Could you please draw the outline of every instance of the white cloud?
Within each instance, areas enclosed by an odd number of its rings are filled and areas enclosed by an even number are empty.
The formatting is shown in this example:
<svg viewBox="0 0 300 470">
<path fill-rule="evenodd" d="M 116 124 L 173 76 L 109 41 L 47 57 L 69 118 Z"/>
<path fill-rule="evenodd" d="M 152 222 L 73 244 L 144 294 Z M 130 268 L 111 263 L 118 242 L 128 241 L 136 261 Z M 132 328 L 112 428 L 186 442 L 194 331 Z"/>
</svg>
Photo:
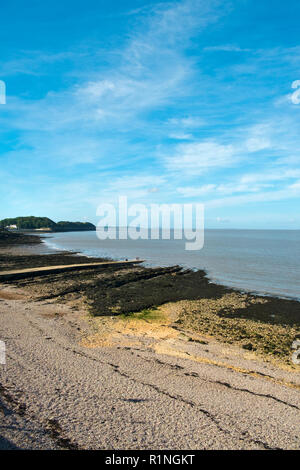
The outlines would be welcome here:
<svg viewBox="0 0 300 470">
<path fill-rule="evenodd" d="M 246 160 L 249 154 L 273 149 L 274 145 L 272 141 L 274 130 L 269 123 L 260 123 L 246 128 L 238 128 L 233 130 L 230 135 L 223 136 L 224 140 L 232 142 L 231 144 L 225 144 L 212 140 L 195 141 L 191 143 L 183 143 L 176 146 L 172 155 L 168 155 L 164 157 L 165 166 L 170 170 L 181 171 L 190 174 L 201 174 L 209 170 L 236 166 L 239 163 Z"/>
<path fill-rule="evenodd" d="M 300 189 L 300 180 L 297 181 L 289 186 L 290 189 L 293 190 L 299 191 Z"/>
<path fill-rule="evenodd" d="M 51 178 L 55 179 L 58 167 L 93 163 L 86 171 L 70 173 L 74 186 L 68 185 L 68 196 L 87 199 L 96 193 L 108 199 L 121 192 L 138 197 L 172 197 L 177 186 L 177 196 L 211 198 L 210 204 L 234 204 L 280 198 L 294 197 L 298 195 L 298 181 L 275 191 L 276 182 L 299 178 L 299 127 L 294 117 L 288 119 L 285 110 L 274 110 L 273 97 L 277 91 L 264 85 L 258 87 L 252 97 L 249 93 L 253 88 L 253 83 L 235 76 L 231 67 L 216 63 L 216 68 L 206 74 L 199 71 L 202 63 L 194 54 L 186 54 L 186 49 L 194 35 L 217 17 L 213 10 L 217 4 L 222 10 L 222 2 L 201 0 L 186 0 L 178 2 L 161 3 L 142 10 L 146 15 L 138 17 L 125 42 L 118 50 L 110 51 L 109 61 L 104 60 L 100 70 L 89 66 L 81 70 L 66 72 L 77 78 L 77 84 L 64 91 L 50 92 L 42 99 L 34 101 L 9 97 L 9 102 L 0 118 L 1 133 L 5 127 L 21 130 L 20 143 L 16 144 L 14 151 L 3 155 L 17 165 L 38 168 L 45 173 L 52 170 Z M 252 60 L 235 66 L 246 72 L 249 66 L 257 74 L 258 82 L 267 73 L 273 76 L 282 61 L 274 52 L 268 56 L 260 50 L 248 57 Z M 6 72 L 42 74 L 43 65 L 52 63 L 56 66 L 63 60 L 75 60 L 75 55 L 44 56 L 39 64 L 28 61 L 6 64 Z M 248 50 L 233 44 L 206 47 L 210 51 L 244 52 Z M 224 183 L 215 175 L 209 182 L 206 178 L 202 185 L 195 185 L 195 176 L 210 172 L 215 174 L 220 168 Z M 128 175 L 117 179 L 114 175 L 128 170 L 130 165 L 136 176 Z M 153 162 L 155 150 L 163 155 L 160 161 Z M 237 168 L 239 172 L 250 171 L 232 181 Z M 293 82 L 293 90 L 299 91 L 300 79 Z M 86 186 L 75 181 L 79 172 Z M 168 136 L 179 141 L 170 143 L 164 139 Z M 291 55 L 299 54 L 299 48 L 291 51 Z M 103 54 L 94 50 L 95 58 Z M 5 113 L 11 115 L 5 124 Z M 145 175 L 146 167 L 153 175 Z M 230 99 L 230 110 L 225 109 Z M 255 119 L 259 124 L 251 125 Z M 80 192 L 74 190 L 77 184 Z"/>
<path fill-rule="evenodd" d="M 188 117 L 176 118 L 172 118 L 168 120 L 167 124 L 177 128 L 185 128 L 192 129 L 201 127 L 205 124 L 205 120 L 199 117 L 195 116 L 186 116 Z"/>
<path fill-rule="evenodd" d="M 173 139 L 182 140 L 189 140 L 193 139 L 193 134 L 190 133 L 195 130 L 201 128 L 205 123 L 203 119 L 199 117 L 195 116 L 185 116 L 187 117 L 175 118 L 170 118 L 166 123 L 167 130 L 169 130 L 169 137 Z"/>
<path fill-rule="evenodd" d="M 258 137 L 252 137 L 246 140 L 246 147 L 249 152 L 257 152 L 271 147 L 271 143 L 269 139 L 267 138 L 256 136 Z"/>
<path fill-rule="evenodd" d="M 300 194 L 300 181 L 290 185 L 286 186 L 281 189 L 270 191 L 263 191 L 255 193 L 250 193 L 242 195 L 220 198 L 212 199 L 206 202 L 206 206 L 209 208 L 218 207 L 241 206 L 245 204 L 254 203 L 264 202 L 279 201 L 289 199 L 299 198 Z"/>
<path fill-rule="evenodd" d="M 97 199 L 112 200 L 121 195 L 127 196 L 130 202 L 151 201 L 164 187 L 167 181 L 166 178 L 158 175 L 150 175 L 142 173 L 135 175 L 127 175 L 125 174 L 121 177 L 111 177 L 105 181 L 105 185 L 98 191 L 99 196 L 102 196 Z"/>
<path fill-rule="evenodd" d="M 140 25 L 131 32 L 125 45 L 118 50 L 110 51 L 111 65 L 99 73 L 92 69 L 86 70 L 93 78 L 82 82 L 64 91 L 50 92 L 42 99 L 33 101 L 10 98 L 6 111 L 11 113 L 14 126 L 22 130 L 51 130 L 62 131 L 71 126 L 75 129 L 85 127 L 102 128 L 106 126 L 111 129 L 122 126 L 122 132 L 140 125 L 141 114 L 175 101 L 190 92 L 188 84 L 194 72 L 193 60 L 185 55 L 185 49 L 195 30 L 199 31 L 218 17 L 213 7 L 219 3 L 217 0 L 207 2 L 203 0 L 187 0 L 183 2 L 159 4 L 149 10 L 149 14 L 139 17 Z M 41 56 L 41 63 L 62 60 L 66 58 L 76 58 L 81 53 L 66 53 L 53 56 Z M 6 64 L 6 68 L 11 67 L 12 73 L 20 72 L 14 64 Z M 186 118 L 185 127 L 193 122 Z M 31 62 L 25 64 L 29 71 Z M 23 63 L 18 64 L 23 68 Z"/>
<path fill-rule="evenodd" d="M 180 144 L 176 147 L 175 154 L 166 158 L 165 161 L 168 170 L 183 171 L 188 173 L 199 174 L 203 173 L 209 169 L 214 168 L 226 167 L 234 165 L 236 161 L 235 150 L 232 145 L 222 145 L 212 141 L 204 141 L 194 143 Z"/>
<path fill-rule="evenodd" d="M 0 76 L 4 77 L 18 74 L 38 76 L 44 74 L 46 69 L 50 65 L 56 65 L 60 62 L 77 60 L 85 54 L 81 53 L 68 51 L 51 54 L 46 54 L 41 51 L 26 51 L 22 50 L 22 56 L 9 61 L 0 63 Z"/>
<path fill-rule="evenodd" d="M 190 198 L 201 196 L 204 196 L 216 190 L 217 186 L 218 185 L 212 184 L 208 184 L 203 186 L 197 187 L 181 187 L 177 188 L 177 190 L 182 196 Z"/>
<path fill-rule="evenodd" d="M 210 196 L 212 193 L 216 195 L 220 194 L 225 195 L 225 194 L 244 193 L 252 193 L 260 191 L 265 188 L 273 186 L 269 184 L 255 184 L 257 185 L 249 184 L 242 184 L 238 181 L 232 183 L 226 184 L 208 184 L 203 186 L 197 187 L 181 187 L 177 188 L 178 192 L 185 197 L 189 198 L 201 196 Z"/>
<path fill-rule="evenodd" d="M 246 184 L 240 183 L 236 182 L 238 183 L 225 184 L 221 184 L 217 186 L 217 192 L 225 194 L 244 193 L 242 192 L 246 193 L 248 192 L 252 193 L 260 191 L 265 188 L 271 187 L 273 185 L 263 183 L 257 184 Z"/>
<path fill-rule="evenodd" d="M 30 162 L 30 165 L 43 169 L 44 165 L 49 165 L 54 164 L 58 167 L 66 167 L 81 164 L 90 164 L 102 159 L 105 147 L 98 139 L 84 135 L 75 135 L 72 133 L 66 133 L 62 135 L 57 134 L 53 137 L 52 141 L 39 136 L 31 136 L 27 138 L 23 137 L 23 147 L 6 153 L 4 157 L 12 161 L 18 159 L 21 165 L 26 165 L 26 162 Z"/>
<path fill-rule="evenodd" d="M 177 188 L 177 192 L 186 198 L 191 198 L 200 197 L 205 198 L 206 204 L 210 207 L 214 207 L 230 205 L 241 205 L 249 202 L 274 201 L 291 198 L 295 198 L 300 196 L 300 168 L 293 168 L 283 167 L 278 169 L 270 171 L 266 171 L 262 170 L 261 172 L 244 174 L 237 177 L 229 183 L 217 183 L 194 186 L 185 186 Z M 288 184 L 283 185 L 282 183 L 289 180 Z M 239 195 L 237 193 L 244 193 Z M 279 187 L 278 183 L 281 183 Z"/>
<path fill-rule="evenodd" d="M 286 179 L 292 179 L 300 177 L 300 168 L 286 168 L 282 168 L 273 170 L 274 171 L 262 171 L 258 173 L 250 173 L 242 176 L 240 180 L 242 184 L 254 184 L 262 182 L 279 181 Z"/>
<path fill-rule="evenodd" d="M 257 152 L 271 147 L 270 129 L 269 125 L 265 124 L 257 124 L 246 131 L 251 136 L 247 138 L 245 144 L 246 149 L 250 152 Z"/>
<path fill-rule="evenodd" d="M 224 45 L 208 46 L 204 48 L 204 51 L 211 51 L 238 52 L 248 52 L 252 50 L 248 48 L 242 48 L 238 46 L 230 44 L 226 44 Z"/>
<path fill-rule="evenodd" d="M 176 140 L 191 140 L 193 138 L 192 134 L 185 133 L 181 132 L 175 132 L 170 134 L 169 133 L 169 137 Z"/>
<path fill-rule="evenodd" d="M 95 99 L 100 97 L 104 95 L 104 94 L 115 90 L 116 86 L 115 85 L 112 81 L 106 80 L 99 80 L 101 81 L 91 82 L 87 82 L 84 87 L 77 87 L 76 92 L 76 94 L 81 95 L 81 94 L 85 95 L 89 98 Z"/>
<path fill-rule="evenodd" d="M 118 191 L 122 191 L 131 188 L 142 188 L 148 191 L 151 188 L 153 188 L 153 183 L 155 182 L 156 187 L 165 183 L 166 182 L 166 178 L 162 176 L 157 176 L 141 174 L 136 175 L 124 175 L 121 177 L 115 178 L 109 185 L 110 189 Z"/>
</svg>

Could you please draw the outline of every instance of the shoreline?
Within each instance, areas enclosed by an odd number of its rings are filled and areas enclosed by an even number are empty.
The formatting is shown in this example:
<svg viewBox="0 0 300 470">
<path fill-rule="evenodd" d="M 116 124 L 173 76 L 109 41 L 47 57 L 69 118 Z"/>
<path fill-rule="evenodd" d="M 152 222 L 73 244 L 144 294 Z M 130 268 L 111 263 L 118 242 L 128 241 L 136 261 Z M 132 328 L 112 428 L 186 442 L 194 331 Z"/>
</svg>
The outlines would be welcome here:
<svg viewBox="0 0 300 470">
<path fill-rule="evenodd" d="M 227 282 L 224 280 L 222 281 L 210 274 L 208 270 L 204 268 L 189 268 L 181 264 L 178 265 L 185 269 L 191 269 L 195 271 L 200 271 L 204 272 L 209 282 L 232 290 L 238 293 L 261 297 L 265 297 L 274 298 L 282 300 L 290 300 L 295 301 L 300 303 L 300 297 L 295 297 L 291 295 L 277 294 L 264 291 L 254 290 L 249 289 L 240 287 L 235 285 L 229 281 Z M 77 256 L 84 256 L 87 258 L 95 258 L 95 256 L 83 253 L 85 252 L 68 250 L 67 248 L 56 248 L 47 243 L 46 239 L 52 237 L 41 237 L 44 238 L 41 242 L 45 244 L 49 248 L 50 252 L 53 251 L 53 253 L 66 253 L 73 254 Z M 147 264 L 147 259 L 145 267 L 159 268 L 163 266 L 152 264 Z M 103 258 L 114 261 L 121 261 L 119 257 L 111 258 Z M 101 257 L 98 258 L 102 259 Z"/>
<path fill-rule="evenodd" d="M 299 449 L 298 422 L 300 380 L 299 367 L 290 364 L 284 350 L 279 358 L 272 350 L 263 356 L 259 350 L 244 349 L 241 345 L 249 343 L 249 334 L 254 347 L 256 339 L 261 347 L 292 332 L 291 325 L 281 326 L 279 317 L 266 325 L 260 320 L 261 308 L 282 308 L 284 301 L 274 300 L 275 304 L 270 306 L 268 300 L 237 293 L 209 282 L 204 272 L 183 271 L 180 267 L 150 269 L 141 266 L 131 267 L 90 268 L 68 273 L 48 274 L 0 284 L 0 331 L 7 348 L 7 372 L 0 370 L 0 404 L 5 411 L 0 436 L 0 449 L 170 449 Z M 71 260 L 81 264 L 93 259 L 68 253 L 37 255 L 20 248 L 13 254 L 16 247 L 7 251 L 0 250 L 0 269 L 15 266 L 68 264 Z M 257 330 L 266 334 L 266 338 L 256 338 Z M 299 303 L 291 301 L 286 306 L 296 305 L 299 313 Z M 250 314 L 254 317 L 251 321 L 244 317 Z"/>
<path fill-rule="evenodd" d="M 30 286 L 30 293 L 39 298 L 63 299 L 64 302 L 72 301 L 74 297 L 83 297 L 90 314 L 94 317 L 123 316 L 128 317 L 146 313 L 150 315 L 165 304 L 173 304 L 178 312 L 175 327 L 198 334 L 208 335 L 226 344 L 235 344 L 266 359 L 287 365 L 293 369 L 299 367 L 291 362 L 292 352 L 291 345 L 300 332 L 300 302 L 296 299 L 282 298 L 269 295 L 254 294 L 213 282 L 204 270 L 186 270 L 180 266 L 160 267 L 147 267 L 142 266 L 111 268 L 103 272 L 93 269 L 79 269 L 75 272 L 51 273 L 22 279 L 9 281 L 16 286 Z M 25 245 L 12 245 L 7 252 L 3 246 L 0 250 L 0 271 L 62 265 L 90 263 L 111 261 L 110 258 L 91 257 L 81 253 L 69 251 L 59 251 L 50 248 L 49 253 L 33 254 L 43 241 L 39 235 L 33 235 L 40 240 L 32 244 L 31 238 L 26 246 L 31 246 L 28 253 Z"/>
<path fill-rule="evenodd" d="M 258 286 L 254 287 L 243 285 L 243 283 L 238 284 L 238 281 L 230 276 L 226 278 L 214 274 L 213 271 L 205 267 L 201 267 L 195 268 L 184 263 L 177 263 L 175 259 L 173 263 L 161 265 L 159 262 L 150 262 L 142 253 L 139 257 L 145 258 L 145 267 L 152 267 L 156 268 L 161 267 L 166 267 L 179 264 L 184 269 L 200 270 L 205 272 L 207 276 L 212 283 L 232 289 L 238 292 L 252 295 L 269 297 L 290 300 L 300 301 L 300 293 L 284 293 L 279 291 L 278 287 L 272 293 L 272 287 L 269 291 Z M 47 239 L 51 237 L 45 237 L 44 242 L 49 248 L 58 251 L 71 251 L 66 248 L 60 248 L 54 244 L 48 243 Z M 86 251 L 79 251 L 81 255 L 89 257 L 94 257 L 94 254 L 89 254 L 88 250 Z M 113 256 L 112 259 L 117 261 L 124 258 L 120 258 L 120 256 Z"/>
</svg>

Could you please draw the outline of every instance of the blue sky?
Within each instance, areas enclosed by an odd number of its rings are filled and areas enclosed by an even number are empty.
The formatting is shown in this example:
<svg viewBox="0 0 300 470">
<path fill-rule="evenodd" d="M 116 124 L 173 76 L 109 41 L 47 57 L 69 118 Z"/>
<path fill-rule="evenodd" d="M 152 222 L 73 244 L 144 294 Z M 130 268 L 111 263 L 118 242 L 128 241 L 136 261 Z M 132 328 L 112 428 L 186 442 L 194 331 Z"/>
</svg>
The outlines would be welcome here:
<svg viewBox="0 0 300 470">
<path fill-rule="evenodd" d="M 166 2 L 79 0 L 49 1 L 15 0 L 1 6 L 0 51 L 0 77 L 7 85 L 7 103 L 0 106 L 0 218 L 22 215 L 48 216 L 56 220 L 64 219 L 97 221 L 96 208 L 101 202 L 114 202 L 119 194 L 127 195 L 131 203 L 177 203 L 200 202 L 205 204 L 207 228 L 283 228 L 300 229 L 299 201 L 300 197 L 300 2 L 275 0 L 190 0 Z"/>
</svg>

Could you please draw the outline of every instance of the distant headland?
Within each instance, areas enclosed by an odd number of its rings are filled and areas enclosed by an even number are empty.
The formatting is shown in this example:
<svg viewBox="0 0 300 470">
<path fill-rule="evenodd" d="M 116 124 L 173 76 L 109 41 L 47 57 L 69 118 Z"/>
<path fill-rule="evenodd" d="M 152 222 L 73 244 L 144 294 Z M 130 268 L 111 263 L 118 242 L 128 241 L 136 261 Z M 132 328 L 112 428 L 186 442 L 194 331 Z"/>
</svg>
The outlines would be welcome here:
<svg viewBox="0 0 300 470">
<path fill-rule="evenodd" d="M 26 231 L 49 232 L 58 232 L 81 231 L 96 231 L 96 226 L 89 222 L 78 222 L 62 221 L 56 222 L 46 217 L 40 217 L 29 216 L 25 217 L 7 218 L 0 221 L 0 229 L 5 229 L 13 231 Z"/>
</svg>

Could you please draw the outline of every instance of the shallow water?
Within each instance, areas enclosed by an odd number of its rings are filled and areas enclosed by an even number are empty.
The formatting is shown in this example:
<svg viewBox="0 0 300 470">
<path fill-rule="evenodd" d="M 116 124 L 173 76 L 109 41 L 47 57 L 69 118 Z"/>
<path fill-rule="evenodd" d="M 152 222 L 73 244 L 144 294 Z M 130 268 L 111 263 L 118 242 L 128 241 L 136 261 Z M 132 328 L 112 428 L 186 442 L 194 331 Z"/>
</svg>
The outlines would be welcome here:
<svg viewBox="0 0 300 470">
<path fill-rule="evenodd" d="M 276 230 L 206 230 L 203 250 L 196 251 L 185 251 L 185 240 L 99 240 L 95 232 L 76 232 L 47 234 L 45 240 L 46 246 L 53 249 L 78 251 L 90 256 L 109 257 L 116 259 L 134 258 L 139 257 L 146 260 L 146 265 L 155 266 L 167 266 L 176 264 L 195 269 L 205 269 L 212 280 L 230 286 L 253 292 L 300 299 L 300 231 Z"/>
</svg>

